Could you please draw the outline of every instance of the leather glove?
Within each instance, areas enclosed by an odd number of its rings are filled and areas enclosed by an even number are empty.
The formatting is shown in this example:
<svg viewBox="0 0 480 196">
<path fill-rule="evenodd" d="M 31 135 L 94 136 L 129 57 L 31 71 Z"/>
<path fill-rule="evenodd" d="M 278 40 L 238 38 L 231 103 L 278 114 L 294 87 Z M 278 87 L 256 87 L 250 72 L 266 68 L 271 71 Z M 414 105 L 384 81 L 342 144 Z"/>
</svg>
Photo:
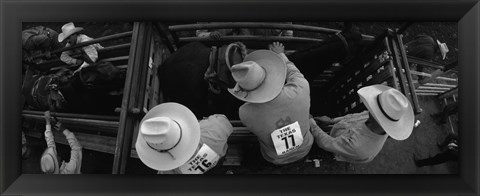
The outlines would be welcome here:
<svg viewBox="0 0 480 196">
<path fill-rule="evenodd" d="M 77 59 L 75 64 L 76 66 L 80 66 L 85 62 L 83 60 L 79 59 Z"/>
</svg>

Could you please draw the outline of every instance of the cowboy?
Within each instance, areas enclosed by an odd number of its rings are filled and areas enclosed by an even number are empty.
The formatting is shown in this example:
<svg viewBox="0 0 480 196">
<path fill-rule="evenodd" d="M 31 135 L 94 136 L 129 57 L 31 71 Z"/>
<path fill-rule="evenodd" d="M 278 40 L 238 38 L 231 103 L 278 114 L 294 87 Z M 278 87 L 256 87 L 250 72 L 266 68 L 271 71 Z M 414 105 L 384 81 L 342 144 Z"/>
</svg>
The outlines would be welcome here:
<svg viewBox="0 0 480 196">
<path fill-rule="evenodd" d="M 81 66 L 73 72 L 75 73 L 88 66 L 94 63 L 98 60 L 98 51 L 96 50 L 103 48 L 99 43 L 93 44 L 70 50 L 62 52 L 60 59 L 67 64 L 70 65 Z M 84 34 L 78 33 L 84 29 L 81 27 L 75 27 L 74 22 L 70 22 L 62 26 L 62 32 L 58 36 L 58 42 L 66 42 L 65 47 L 75 46 L 77 44 L 93 40 L 93 39 Z M 74 58 L 73 55 L 78 53 L 82 54 L 80 58 Z"/>
<path fill-rule="evenodd" d="M 414 40 L 411 41 L 406 44 L 405 43 L 405 48 L 407 55 L 431 61 L 435 59 L 436 54 L 440 54 L 442 58 L 442 60 L 445 60 L 446 56 L 446 55 L 449 51 L 448 47 L 447 47 L 446 43 L 441 43 L 437 38 L 436 43 L 432 37 L 425 34 L 420 34 L 416 36 L 415 36 Z M 419 65 L 418 65 L 416 69 L 417 71 L 421 72 L 423 71 L 423 67 Z M 419 77 L 419 79 L 423 78 L 424 77 Z"/>
<path fill-rule="evenodd" d="M 414 116 L 412 107 L 409 103 L 409 100 L 399 91 L 393 88 L 383 85 L 373 85 L 361 88 L 357 91 L 362 101 L 368 110 L 360 113 L 351 114 L 331 120 L 325 123 L 335 123 L 329 135 L 316 125 L 314 118 L 310 120 L 311 131 L 317 145 L 324 150 L 334 153 L 336 161 L 343 161 L 353 163 L 366 163 L 372 161 L 382 148 L 386 140 L 389 136 L 396 140 L 404 140 L 408 138 L 413 130 L 414 122 Z"/>
<path fill-rule="evenodd" d="M 62 48 L 62 44 L 58 42 L 57 37 L 58 37 L 58 33 L 52 29 L 41 26 L 36 26 L 22 31 L 22 51 L 23 61 L 27 64 L 33 64 L 31 63 L 37 64 L 42 63 L 51 58 L 52 58 L 50 51 Z M 45 58 L 33 58 L 36 56 L 42 55 L 40 54 L 45 54 Z"/>
<path fill-rule="evenodd" d="M 458 139 L 457 135 L 453 134 L 449 134 L 441 144 L 437 144 L 438 148 L 439 148 L 443 151 L 435 155 L 435 156 L 423 159 L 417 159 L 415 156 L 413 157 L 415 165 L 418 167 L 421 167 L 431 165 L 435 165 L 447 162 L 448 161 L 458 161 Z"/>
<path fill-rule="evenodd" d="M 44 133 L 47 144 L 47 148 L 42 155 L 41 160 L 41 169 L 44 173 L 49 174 L 81 174 L 82 151 L 82 147 L 79 143 L 74 134 L 67 129 L 58 121 L 55 128 L 60 131 L 64 134 L 69 144 L 71 149 L 70 160 L 69 162 L 62 161 L 61 157 L 57 155 L 56 147 L 52 131 L 51 122 L 51 115 L 49 110 L 44 113 L 44 117 L 46 121 L 46 129 Z"/>
<path fill-rule="evenodd" d="M 226 153 L 227 149 L 227 139 L 233 131 L 233 128 L 226 116 L 217 114 L 204 119 L 199 122 L 193 113 L 186 107 L 178 103 L 171 102 L 158 105 L 150 110 L 141 121 L 136 143 L 135 145 L 137 153 L 140 159 L 146 166 L 159 171 L 159 174 L 202 174 L 213 168 Z"/>
<path fill-rule="evenodd" d="M 243 124 L 253 133 L 257 136 L 260 144 L 260 150 L 265 160 L 276 166 L 282 166 L 302 161 L 308 153 L 313 143 L 313 138 L 310 132 L 309 121 L 310 95 L 309 84 L 302 74 L 288 58 L 284 55 L 284 45 L 278 42 L 274 42 L 270 47 L 270 50 L 257 50 L 247 55 L 242 63 L 233 65 L 231 69 L 232 75 L 237 84 L 233 89 L 227 89 L 233 96 L 243 101 L 248 102 L 239 107 L 239 117 Z"/>
</svg>

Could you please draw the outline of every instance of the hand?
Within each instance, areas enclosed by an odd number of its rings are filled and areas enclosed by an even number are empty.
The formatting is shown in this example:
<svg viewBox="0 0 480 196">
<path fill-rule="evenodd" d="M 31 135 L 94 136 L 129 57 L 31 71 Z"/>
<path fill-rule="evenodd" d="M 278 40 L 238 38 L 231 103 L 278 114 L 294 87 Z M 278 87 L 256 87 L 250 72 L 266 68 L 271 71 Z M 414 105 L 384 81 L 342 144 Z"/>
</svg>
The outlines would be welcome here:
<svg viewBox="0 0 480 196">
<path fill-rule="evenodd" d="M 77 59 L 75 64 L 76 66 L 80 66 L 85 62 L 83 60 L 79 59 Z"/>
<path fill-rule="evenodd" d="M 60 121 L 59 121 L 55 124 L 55 128 L 59 131 L 61 132 L 66 129 Z"/>
<path fill-rule="evenodd" d="M 284 45 L 282 43 L 278 42 L 273 42 L 273 44 L 271 45 L 269 45 L 269 49 L 278 54 L 284 53 L 285 52 Z"/>
<path fill-rule="evenodd" d="M 51 118 L 51 115 L 50 110 L 49 112 L 48 110 L 44 112 L 44 117 L 47 122 L 50 122 Z"/>
<path fill-rule="evenodd" d="M 213 39 L 215 40 L 219 40 L 222 36 L 222 34 L 218 31 L 214 31 L 212 32 L 211 32 L 209 36 Z"/>
<path fill-rule="evenodd" d="M 322 116 L 320 117 L 316 117 L 314 118 L 315 122 L 321 126 L 330 125 L 335 124 L 334 120 L 327 116 Z"/>
</svg>

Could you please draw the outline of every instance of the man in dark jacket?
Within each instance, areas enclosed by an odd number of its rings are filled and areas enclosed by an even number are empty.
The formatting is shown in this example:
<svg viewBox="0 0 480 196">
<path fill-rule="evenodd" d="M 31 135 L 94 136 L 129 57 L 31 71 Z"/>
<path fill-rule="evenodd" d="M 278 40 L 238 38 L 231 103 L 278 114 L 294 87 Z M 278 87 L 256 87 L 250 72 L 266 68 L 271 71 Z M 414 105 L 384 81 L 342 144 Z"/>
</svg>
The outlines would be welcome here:
<svg viewBox="0 0 480 196">
<path fill-rule="evenodd" d="M 432 37 L 425 34 L 419 34 L 411 41 L 406 44 L 405 43 L 405 48 L 407 55 L 414 57 L 421 58 L 426 60 L 431 61 L 435 59 L 436 55 L 441 55 L 443 60 L 445 59 L 448 52 L 449 51 L 447 46 L 445 43 L 441 43 L 438 39 L 436 43 Z M 421 72 L 423 71 L 423 67 L 421 66 L 417 66 L 417 71 Z"/>
<path fill-rule="evenodd" d="M 52 29 L 41 26 L 37 26 L 22 31 L 22 51 L 23 61 L 26 63 L 31 63 L 38 64 L 43 62 L 52 57 L 49 52 L 63 47 L 61 43 L 57 41 L 58 33 Z M 45 58 L 32 58 L 36 56 L 41 54 L 46 54 Z"/>
</svg>

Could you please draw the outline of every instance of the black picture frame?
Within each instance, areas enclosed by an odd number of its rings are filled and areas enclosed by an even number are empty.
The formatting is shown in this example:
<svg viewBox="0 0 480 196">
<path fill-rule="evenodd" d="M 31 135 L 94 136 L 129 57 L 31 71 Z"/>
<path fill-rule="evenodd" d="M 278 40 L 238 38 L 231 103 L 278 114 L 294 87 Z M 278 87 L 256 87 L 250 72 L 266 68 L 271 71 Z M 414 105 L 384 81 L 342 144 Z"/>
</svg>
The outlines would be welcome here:
<svg viewBox="0 0 480 196">
<path fill-rule="evenodd" d="M 375 194 L 384 195 L 391 194 L 476 195 L 480 193 L 479 170 L 479 84 L 480 70 L 478 54 L 480 54 L 480 30 L 479 26 L 480 6 L 476 0 L 449 1 L 445 0 L 415 1 L 370 1 L 364 0 L 283 1 L 279 0 L 271 1 L 224 1 L 220 0 L 202 1 L 184 0 L 178 1 L 39 1 L 0 1 L 1 20 L 0 25 L 0 58 L 1 62 L 0 69 L 0 193 L 4 195 L 102 195 L 106 194 L 119 195 L 140 195 L 144 194 L 163 195 L 185 194 L 206 195 L 246 194 L 277 195 L 288 195 Z M 21 22 L 108 21 L 140 21 L 144 20 L 179 21 L 218 21 L 219 19 L 227 21 L 289 21 L 293 19 L 299 21 L 458 21 L 459 45 L 459 97 L 460 109 L 459 113 L 460 125 L 460 167 L 458 175 L 237 175 L 203 176 L 113 175 L 43 175 L 21 174 L 20 100 L 21 92 Z"/>
</svg>

